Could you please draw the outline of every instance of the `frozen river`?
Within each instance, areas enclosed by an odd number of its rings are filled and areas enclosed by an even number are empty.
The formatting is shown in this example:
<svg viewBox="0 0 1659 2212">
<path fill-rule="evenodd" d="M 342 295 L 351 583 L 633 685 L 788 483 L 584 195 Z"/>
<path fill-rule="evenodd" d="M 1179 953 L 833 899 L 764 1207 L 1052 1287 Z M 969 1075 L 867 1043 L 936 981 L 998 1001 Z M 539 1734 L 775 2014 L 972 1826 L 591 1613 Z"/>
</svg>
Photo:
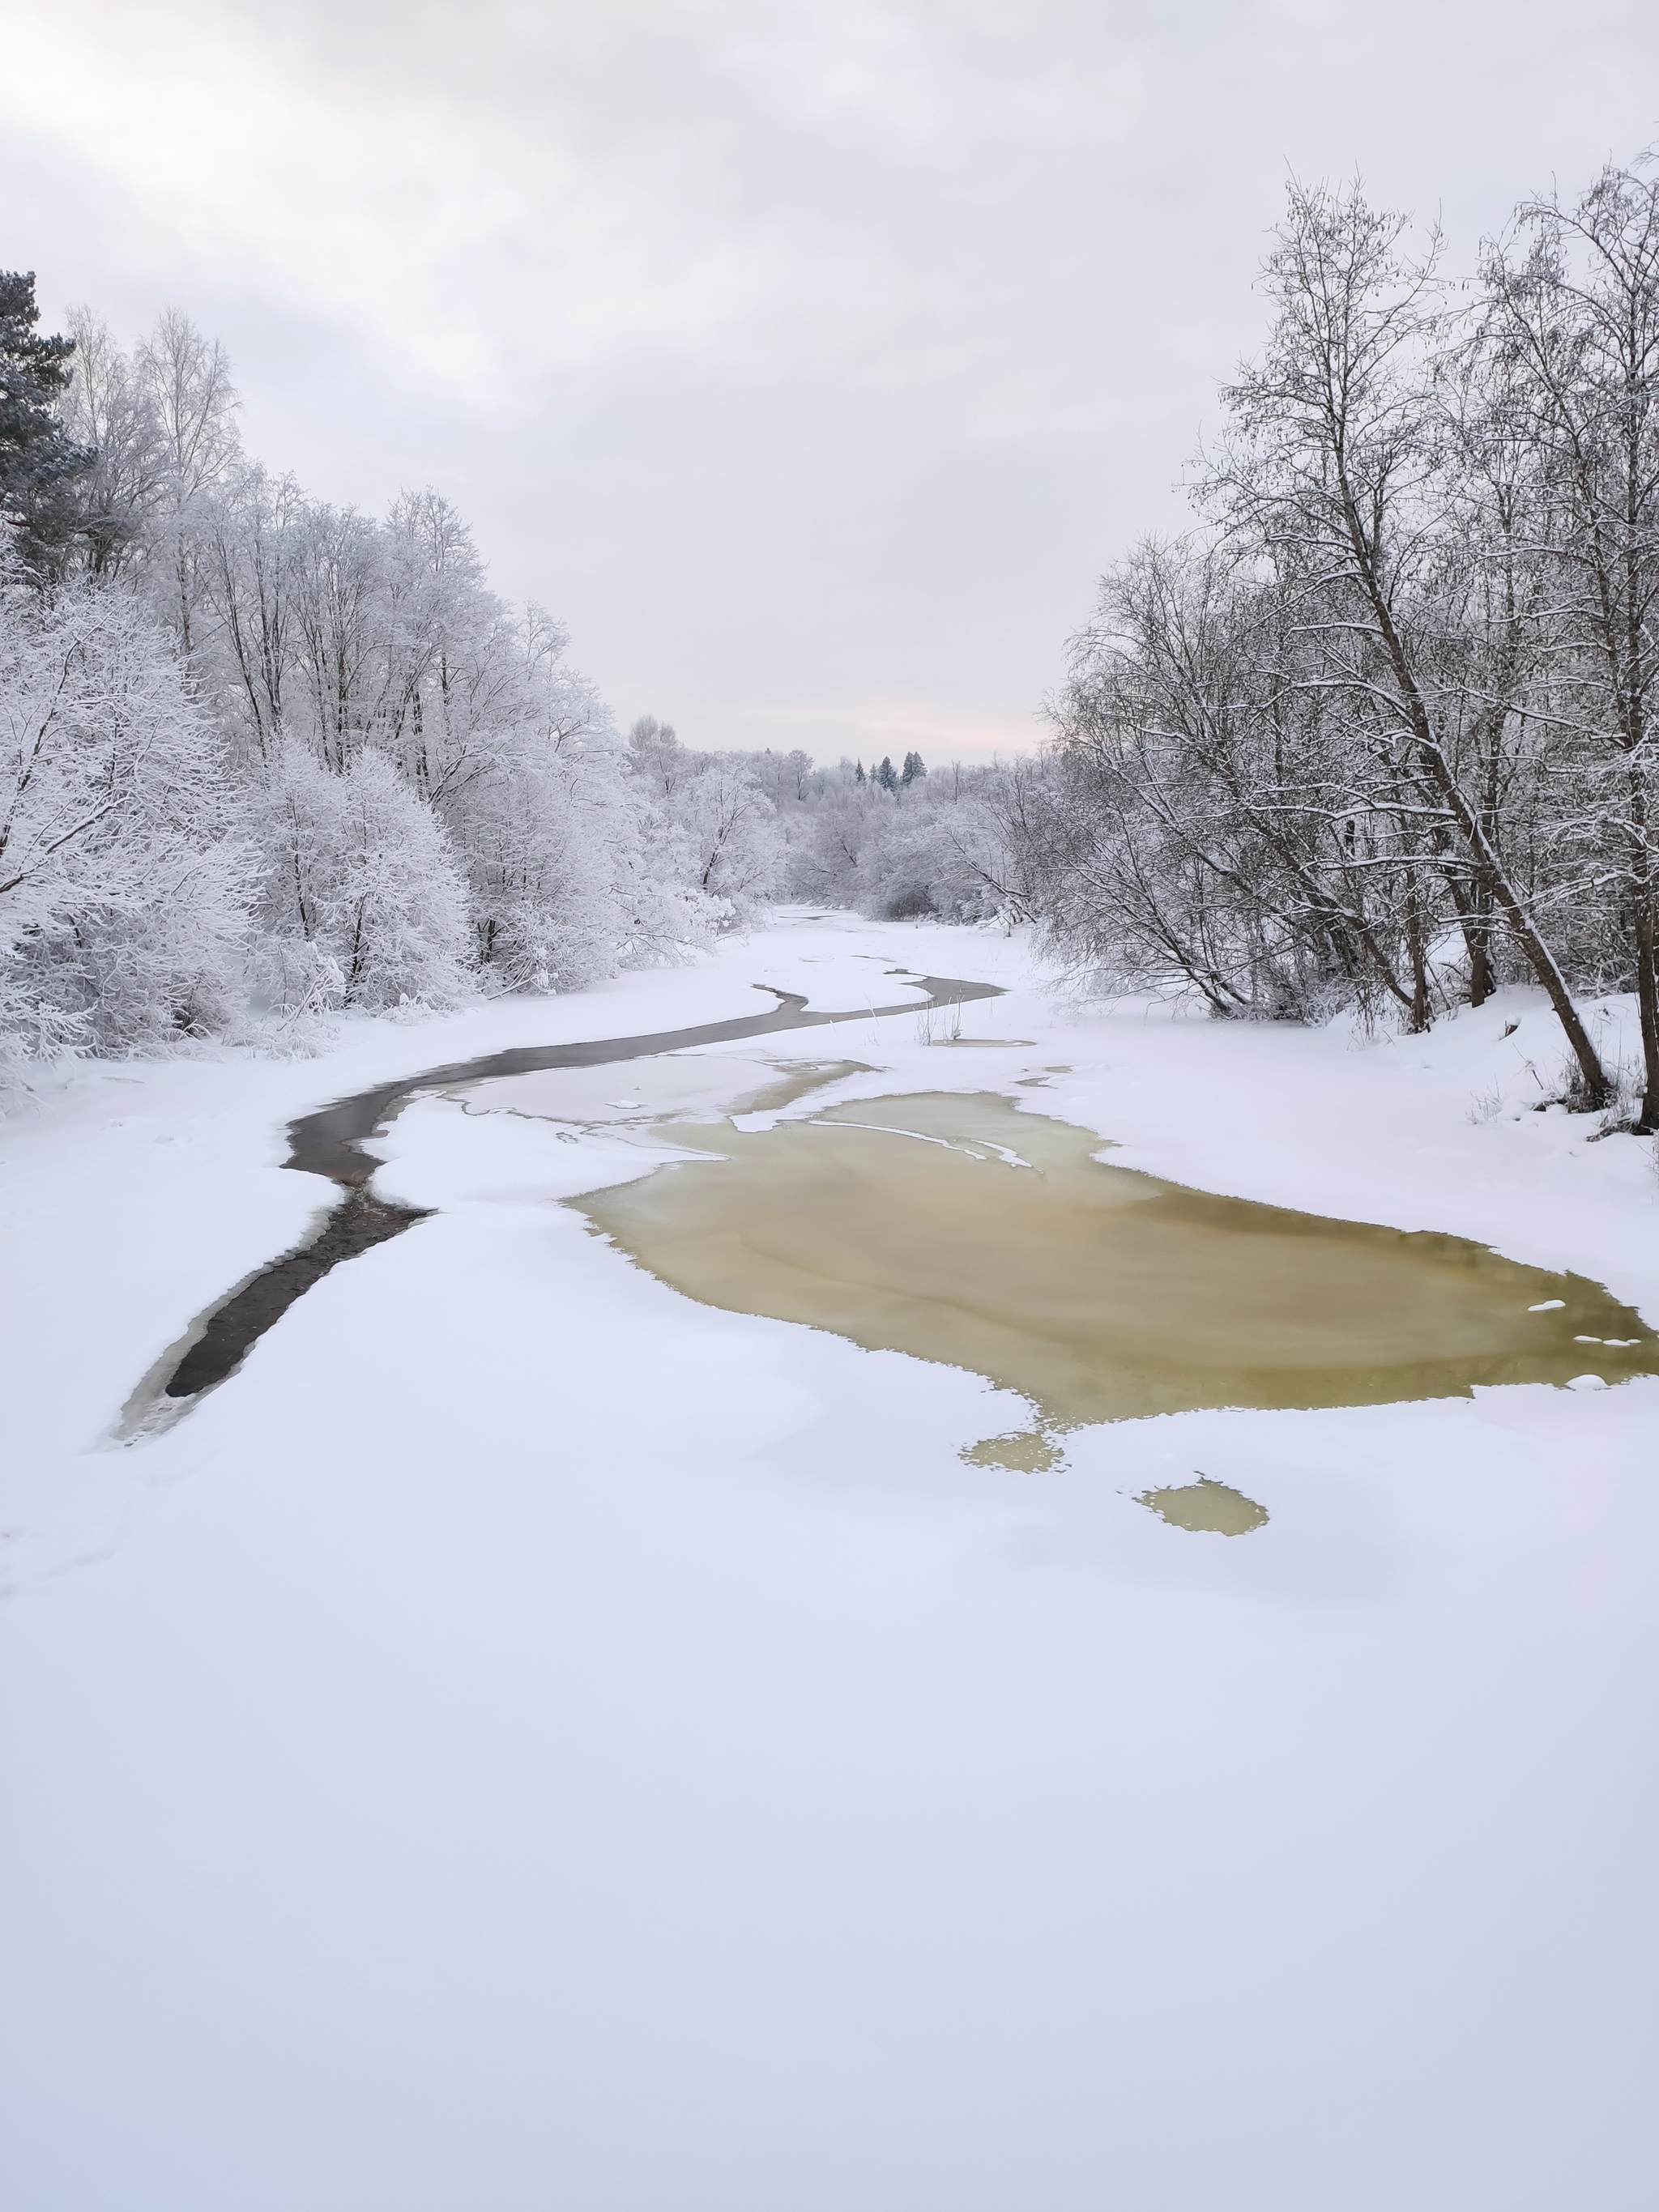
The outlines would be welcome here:
<svg viewBox="0 0 1659 2212">
<path fill-rule="evenodd" d="M 0 2125 L 18 2212 L 465 2212 L 1095 2211 L 1102 2203 L 1176 2212 L 1646 2210 L 1652 2167 L 1645 2105 L 1655 2057 L 1659 1379 L 1621 1379 L 1659 1316 L 1659 1192 L 1646 1148 L 1557 1114 L 1469 1115 L 1548 1019 L 1525 993 L 1414 1040 L 1243 1028 L 1051 1000 L 1018 939 L 805 917 L 686 970 L 405 1026 L 363 1022 L 324 1060 L 90 1069 L 0 1133 L 9 1281 L 1 1891 Z M 891 1267 L 918 1244 L 912 1200 L 968 1238 L 951 1267 L 1027 1306 L 994 1230 L 1041 1145 L 1074 1148 L 1072 1170 L 1357 1226 L 1345 1252 L 1473 1246 L 1510 1330 L 1545 1332 L 1547 1374 L 1449 1382 L 1450 1395 L 1373 1403 L 1204 1404 L 1100 1419 L 1006 1370 L 759 1298 L 710 1297 L 694 1179 L 738 1173 L 759 1225 L 775 1159 L 810 1141 L 872 1166 Z M 748 1018 L 757 982 L 838 1021 L 637 1062 L 423 1091 L 368 1146 L 377 1200 L 424 1218 L 315 1282 L 181 1419 L 118 1442 L 131 1393 L 228 1289 L 312 1235 L 334 1184 L 284 1169 L 288 1126 L 339 1099 L 515 1049 L 581 1046 Z M 1234 1536 L 1178 1526 L 1140 1501 L 1211 1482 L 1265 1514 Z M 999 987 L 946 1021 L 894 969 Z M 1442 1279 L 1430 1364 L 1467 1314 Z M 858 1218 L 825 1188 L 815 1253 Z M 1010 1465 L 979 1447 L 1025 1436 L 1050 1448 Z M 899 1146 L 935 1163 L 903 1192 L 890 1164 Z M 623 1219 L 678 1188 L 685 1218 Z M 811 1274 L 787 1238 L 766 1265 Z"/>
</svg>

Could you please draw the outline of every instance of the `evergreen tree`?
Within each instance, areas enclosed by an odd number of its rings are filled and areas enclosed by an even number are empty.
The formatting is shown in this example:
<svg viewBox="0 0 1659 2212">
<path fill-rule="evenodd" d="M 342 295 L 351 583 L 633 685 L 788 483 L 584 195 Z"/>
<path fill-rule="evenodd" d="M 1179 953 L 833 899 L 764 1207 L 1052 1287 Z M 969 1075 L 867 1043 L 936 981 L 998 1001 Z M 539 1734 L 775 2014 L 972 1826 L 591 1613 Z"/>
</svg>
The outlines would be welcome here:
<svg viewBox="0 0 1659 2212">
<path fill-rule="evenodd" d="M 896 794 L 898 788 L 898 776 L 889 757 L 884 756 L 874 774 L 874 780 L 878 786 L 890 794 Z"/>
<path fill-rule="evenodd" d="M 912 750 L 906 753 L 900 779 L 901 787 L 908 789 L 916 780 L 925 778 L 927 771 L 919 752 Z"/>
<path fill-rule="evenodd" d="M 16 551 L 28 569 L 39 577 L 60 568 L 76 525 L 75 488 L 94 459 L 91 452 L 76 445 L 64 429 L 58 410 L 70 380 L 74 340 L 59 335 L 39 335 L 34 273 L 0 272 L 0 520 L 17 529 Z"/>
</svg>

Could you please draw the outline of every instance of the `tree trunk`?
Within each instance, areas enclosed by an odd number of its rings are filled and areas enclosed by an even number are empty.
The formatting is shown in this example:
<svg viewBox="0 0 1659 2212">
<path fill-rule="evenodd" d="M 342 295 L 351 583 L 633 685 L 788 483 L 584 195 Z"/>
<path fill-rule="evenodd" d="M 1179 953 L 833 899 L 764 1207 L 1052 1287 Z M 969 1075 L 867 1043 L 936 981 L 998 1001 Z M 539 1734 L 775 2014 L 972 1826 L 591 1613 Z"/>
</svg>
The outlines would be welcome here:
<svg viewBox="0 0 1659 2212">
<path fill-rule="evenodd" d="M 1638 994 L 1644 1061 L 1644 1097 L 1634 1127 L 1638 1133 L 1650 1133 L 1659 1129 L 1659 988 L 1656 985 L 1656 951 L 1652 886 L 1650 880 L 1638 881 L 1634 920 Z"/>
<path fill-rule="evenodd" d="M 1406 907 L 1407 939 L 1413 980 L 1413 988 L 1409 1015 L 1409 1033 L 1422 1034 L 1431 1026 L 1431 1010 L 1425 937 L 1419 884 L 1413 872 L 1407 894 Z"/>
<path fill-rule="evenodd" d="M 1589 1103 L 1595 1108 L 1607 1105 L 1612 1089 L 1595 1048 L 1579 1017 L 1562 972 L 1515 889 L 1475 811 L 1459 785 L 1437 737 L 1381 583 L 1359 515 L 1345 487 L 1344 503 L 1348 536 L 1363 586 L 1398 684 L 1418 755 L 1431 783 L 1458 827 L 1510 931 L 1549 997 L 1582 1074 Z"/>
</svg>

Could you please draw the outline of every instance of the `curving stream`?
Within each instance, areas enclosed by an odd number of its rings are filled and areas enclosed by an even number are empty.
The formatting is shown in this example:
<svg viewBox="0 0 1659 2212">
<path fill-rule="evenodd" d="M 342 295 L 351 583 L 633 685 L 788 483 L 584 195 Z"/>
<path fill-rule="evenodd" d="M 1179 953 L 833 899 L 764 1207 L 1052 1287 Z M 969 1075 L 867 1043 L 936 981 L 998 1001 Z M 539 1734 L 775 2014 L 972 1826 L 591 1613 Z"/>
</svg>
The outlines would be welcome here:
<svg viewBox="0 0 1659 2212">
<path fill-rule="evenodd" d="M 289 1124 L 287 1168 L 327 1177 L 346 1194 L 307 1244 L 263 1267 L 205 1311 L 129 1402 L 128 1422 L 142 1411 L 139 1401 L 190 1401 L 228 1377 L 287 1310 L 335 1266 L 407 1231 L 428 1213 L 375 1197 L 368 1187 L 380 1164 L 362 1143 L 380 1132 L 418 1095 L 491 1079 L 604 1065 L 794 1030 L 927 1012 L 1002 995 L 1000 986 L 963 980 L 923 976 L 916 979 L 927 999 L 843 1011 L 808 1011 L 805 998 L 759 984 L 780 1002 L 771 1012 L 659 1033 L 510 1049 L 397 1079 L 337 1101 Z"/>
</svg>

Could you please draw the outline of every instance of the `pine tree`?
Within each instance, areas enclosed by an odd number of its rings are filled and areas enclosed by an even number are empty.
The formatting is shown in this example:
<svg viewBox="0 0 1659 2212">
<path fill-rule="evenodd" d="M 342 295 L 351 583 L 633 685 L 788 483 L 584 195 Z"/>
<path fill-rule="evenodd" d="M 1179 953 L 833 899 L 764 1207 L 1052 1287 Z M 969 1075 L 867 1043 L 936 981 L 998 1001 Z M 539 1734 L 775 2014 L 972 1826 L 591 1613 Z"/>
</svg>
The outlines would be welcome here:
<svg viewBox="0 0 1659 2212">
<path fill-rule="evenodd" d="M 898 778 L 890 757 L 884 755 L 879 765 L 874 773 L 874 780 L 878 786 L 890 794 L 896 794 L 898 787 Z"/>
<path fill-rule="evenodd" d="M 60 569 L 76 522 L 75 489 L 94 459 L 91 451 L 76 445 L 64 428 L 58 408 L 70 381 L 74 339 L 35 333 L 39 317 L 33 272 L 0 272 L 0 519 L 19 531 L 16 550 L 27 568 L 39 577 Z"/>
<path fill-rule="evenodd" d="M 919 779 L 925 779 L 927 772 L 919 752 L 912 750 L 906 753 L 900 779 L 901 787 L 908 788 Z"/>
</svg>

